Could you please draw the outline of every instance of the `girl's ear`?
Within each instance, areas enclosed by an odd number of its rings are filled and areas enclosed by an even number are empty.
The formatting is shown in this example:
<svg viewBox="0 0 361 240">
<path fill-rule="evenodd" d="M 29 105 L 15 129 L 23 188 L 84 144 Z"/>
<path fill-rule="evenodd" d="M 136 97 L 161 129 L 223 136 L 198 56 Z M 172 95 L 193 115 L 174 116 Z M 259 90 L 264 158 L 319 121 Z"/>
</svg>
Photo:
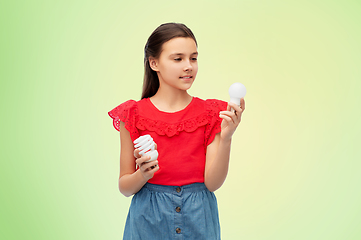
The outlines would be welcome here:
<svg viewBox="0 0 361 240">
<path fill-rule="evenodd" d="M 159 71 L 158 68 L 158 63 L 157 59 L 153 58 L 154 57 L 149 57 L 149 61 L 150 67 L 152 70 L 156 72 Z"/>
</svg>

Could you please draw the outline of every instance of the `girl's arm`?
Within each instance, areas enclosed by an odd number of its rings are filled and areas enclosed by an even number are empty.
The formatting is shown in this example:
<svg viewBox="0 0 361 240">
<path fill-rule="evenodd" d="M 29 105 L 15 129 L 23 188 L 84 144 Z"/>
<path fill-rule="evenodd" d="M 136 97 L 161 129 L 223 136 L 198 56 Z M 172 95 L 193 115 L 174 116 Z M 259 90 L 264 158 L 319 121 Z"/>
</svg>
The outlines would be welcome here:
<svg viewBox="0 0 361 240">
<path fill-rule="evenodd" d="M 138 150 L 134 150 L 134 146 L 132 140 L 131 140 L 129 131 L 124 127 L 124 123 L 120 121 L 120 139 L 121 143 L 120 162 L 120 167 L 119 188 L 120 192 L 127 197 L 128 197 L 138 192 L 145 184 L 149 179 L 153 177 L 154 173 L 159 169 L 157 160 L 146 163 L 144 162 L 151 158 L 148 156 L 141 157 L 136 159 L 135 156 L 139 157 Z M 138 170 L 136 170 L 136 164 L 140 166 Z"/>
<path fill-rule="evenodd" d="M 235 104 L 230 102 L 227 107 L 227 111 L 220 112 L 220 116 L 223 120 L 221 126 L 221 132 L 217 134 L 211 144 L 208 145 L 206 155 L 205 178 L 205 184 L 209 191 L 214 191 L 221 187 L 225 180 L 228 172 L 231 144 L 232 136 L 239 124 L 241 120 L 241 115 L 245 108 L 245 103 L 242 97 L 240 107 Z M 230 111 L 231 107 L 237 112 Z"/>
</svg>

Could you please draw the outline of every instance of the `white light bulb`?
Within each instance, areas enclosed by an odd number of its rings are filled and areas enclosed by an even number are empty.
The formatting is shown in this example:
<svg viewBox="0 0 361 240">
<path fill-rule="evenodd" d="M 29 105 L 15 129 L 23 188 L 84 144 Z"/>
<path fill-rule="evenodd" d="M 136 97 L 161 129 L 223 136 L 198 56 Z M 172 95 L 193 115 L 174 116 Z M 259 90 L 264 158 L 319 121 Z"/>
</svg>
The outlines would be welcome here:
<svg viewBox="0 0 361 240">
<path fill-rule="evenodd" d="M 230 101 L 238 105 L 240 105 L 240 99 L 245 97 L 246 93 L 246 89 L 244 85 L 241 83 L 236 82 L 231 85 L 229 89 Z"/>
<path fill-rule="evenodd" d="M 149 156 L 152 158 L 149 160 L 145 162 L 147 162 L 155 160 L 158 158 L 158 152 L 159 151 L 155 150 L 155 143 L 150 135 L 143 135 L 138 138 L 133 142 L 135 146 L 134 147 L 138 149 L 140 152 L 138 153 L 142 156 L 147 155 L 145 156 Z"/>
</svg>

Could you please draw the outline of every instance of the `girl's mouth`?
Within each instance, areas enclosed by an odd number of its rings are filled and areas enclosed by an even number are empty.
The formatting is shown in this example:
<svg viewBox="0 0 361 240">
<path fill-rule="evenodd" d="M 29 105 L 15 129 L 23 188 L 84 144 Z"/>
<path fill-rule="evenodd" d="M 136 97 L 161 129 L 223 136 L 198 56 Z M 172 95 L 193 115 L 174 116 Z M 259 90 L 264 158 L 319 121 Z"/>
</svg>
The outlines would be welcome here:
<svg viewBox="0 0 361 240">
<path fill-rule="evenodd" d="M 179 78 L 187 80 L 188 79 L 192 79 L 192 76 L 184 76 Z"/>
</svg>

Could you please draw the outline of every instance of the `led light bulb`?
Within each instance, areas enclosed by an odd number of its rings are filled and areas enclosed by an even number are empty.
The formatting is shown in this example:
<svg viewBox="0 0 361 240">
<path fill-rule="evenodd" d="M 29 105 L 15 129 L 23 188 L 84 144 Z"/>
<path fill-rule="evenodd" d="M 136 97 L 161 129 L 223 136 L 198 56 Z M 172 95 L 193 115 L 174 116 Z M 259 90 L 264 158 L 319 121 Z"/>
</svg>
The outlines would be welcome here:
<svg viewBox="0 0 361 240">
<path fill-rule="evenodd" d="M 230 101 L 238 105 L 239 107 L 240 103 L 240 99 L 245 97 L 246 93 L 246 89 L 244 85 L 241 83 L 236 82 L 231 85 L 229 89 Z"/>
<path fill-rule="evenodd" d="M 152 158 L 146 162 L 156 160 L 158 157 L 158 152 L 159 151 L 155 150 L 155 144 L 152 137 L 149 135 L 143 135 L 133 141 L 134 145 L 134 147 L 138 149 L 140 152 L 138 153 L 142 156 L 149 156 Z"/>
</svg>

